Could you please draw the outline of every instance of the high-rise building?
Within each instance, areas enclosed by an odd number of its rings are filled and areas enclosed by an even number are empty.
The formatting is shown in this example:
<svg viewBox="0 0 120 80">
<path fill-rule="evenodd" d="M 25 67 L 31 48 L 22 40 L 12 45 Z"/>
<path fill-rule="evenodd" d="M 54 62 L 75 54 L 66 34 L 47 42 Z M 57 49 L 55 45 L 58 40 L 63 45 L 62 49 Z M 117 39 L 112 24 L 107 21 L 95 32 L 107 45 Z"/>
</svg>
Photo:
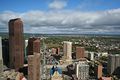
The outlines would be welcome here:
<svg viewBox="0 0 120 80">
<path fill-rule="evenodd" d="M 33 55 L 33 53 L 40 53 L 40 38 L 36 38 L 32 37 L 34 38 L 29 38 L 28 43 L 28 55 Z"/>
<path fill-rule="evenodd" d="M 5 38 L 6 39 L 2 39 L 2 49 L 3 57 L 3 61 L 4 65 L 8 66 L 9 68 L 9 40 Z"/>
<path fill-rule="evenodd" d="M 76 73 L 78 80 L 89 80 L 89 66 L 86 61 L 79 61 L 78 65 L 77 63 L 76 66 Z"/>
<path fill-rule="evenodd" d="M 17 19 L 11 19 L 9 22 L 9 50 L 10 62 L 10 66 L 11 68 L 15 68 L 17 70 L 22 67 L 23 67 L 24 61 L 24 42 L 23 27 L 23 23 L 20 18 L 15 18 Z"/>
<path fill-rule="evenodd" d="M 72 42 L 66 41 L 64 41 L 63 44 L 63 52 L 65 59 L 70 60 L 72 59 Z"/>
<path fill-rule="evenodd" d="M 76 47 L 76 59 L 84 58 L 85 56 L 85 51 L 84 47 Z"/>
<path fill-rule="evenodd" d="M 59 54 L 60 52 L 60 48 L 57 48 L 56 54 Z"/>
<path fill-rule="evenodd" d="M 120 76 L 119 72 L 120 74 L 120 55 L 118 54 L 110 54 L 108 57 L 108 66 L 107 70 L 108 68 L 108 73 L 111 74 L 119 74 Z"/>
<path fill-rule="evenodd" d="M 4 71 L 3 70 L 3 64 L 2 51 L 2 41 L 0 36 L 0 72 Z"/>
<path fill-rule="evenodd" d="M 28 40 L 25 40 L 25 59 L 27 57 L 28 45 Z"/>
<path fill-rule="evenodd" d="M 28 58 L 28 80 L 41 80 L 40 77 L 40 53 L 34 53 L 34 55 L 29 55 Z"/>
<path fill-rule="evenodd" d="M 103 69 L 102 65 L 98 65 L 97 68 L 97 77 L 99 80 L 102 76 L 102 69 Z"/>
</svg>

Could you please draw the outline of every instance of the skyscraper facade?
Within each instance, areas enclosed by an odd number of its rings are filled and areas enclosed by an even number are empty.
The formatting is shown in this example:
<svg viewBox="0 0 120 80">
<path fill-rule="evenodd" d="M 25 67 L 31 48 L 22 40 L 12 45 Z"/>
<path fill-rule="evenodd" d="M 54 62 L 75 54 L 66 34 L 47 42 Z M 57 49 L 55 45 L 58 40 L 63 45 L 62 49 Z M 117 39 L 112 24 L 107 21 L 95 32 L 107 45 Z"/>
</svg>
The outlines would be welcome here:
<svg viewBox="0 0 120 80">
<path fill-rule="evenodd" d="M 2 40 L 2 49 L 3 57 L 3 61 L 4 65 L 8 66 L 9 68 L 9 39 L 5 39 L 7 38 L 3 39 Z"/>
<path fill-rule="evenodd" d="M 29 55 L 28 58 L 28 80 L 41 80 L 40 77 L 40 53 L 34 53 L 34 55 Z"/>
<path fill-rule="evenodd" d="M 27 50 L 28 54 L 29 55 L 33 55 L 35 53 L 40 53 L 40 38 L 36 38 L 32 37 L 33 38 L 29 38 L 28 43 L 28 52 Z"/>
<path fill-rule="evenodd" d="M 102 69 L 103 69 L 102 65 L 99 64 L 99 66 L 98 64 L 96 70 L 97 68 L 96 72 L 97 70 L 97 79 L 100 79 L 102 76 Z"/>
<path fill-rule="evenodd" d="M 23 28 L 23 23 L 20 18 L 15 18 L 17 19 L 11 19 L 9 22 L 9 50 L 10 62 L 10 66 L 11 68 L 15 68 L 17 70 L 21 67 L 23 66 L 24 62 L 24 43 Z"/>
<path fill-rule="evenodd" d="M 76 47 L 76 59 L 84 58 L 85 54 L 85 50 L 84 47 Z"/>
<path fill-rule="evenodd" d="M 111 74 L 116 74 L 120 73 L 120 55 L 118 54 L 110 54 L 108 57 L 108 66 L 107 70 L 108 68 L 108 73 Z"/>
<path fill-rule="evenodd" d="M 89 66 L 86 61 L 79 61 L 78 65 L 77 63 L 76 66 L 76 73 L 78 80 L 89 80 Z"/>
<path fill-rule="evenodd" d="M 66 41 L 64 41 L 63 44 L 63 53 L 65 58 L 69 60 L 72 59 L 72 42 Z"/>
<path fill-rule="evenodd" d="M 0 74 L 3 70 L 3 64 L 2 51 L 2 41 L 0 36 Z"/>
</svg>

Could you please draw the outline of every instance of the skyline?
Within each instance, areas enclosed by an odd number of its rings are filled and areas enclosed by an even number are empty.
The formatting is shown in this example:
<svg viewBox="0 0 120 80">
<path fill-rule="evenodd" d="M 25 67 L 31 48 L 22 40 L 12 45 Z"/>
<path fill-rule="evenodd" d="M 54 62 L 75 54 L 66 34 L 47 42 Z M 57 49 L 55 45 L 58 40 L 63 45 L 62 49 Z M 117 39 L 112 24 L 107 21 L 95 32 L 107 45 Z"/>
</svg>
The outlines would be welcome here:
<svg viewBox="0 0 120 80">
<path fill-rule="evenodd" d="M 37 1 L 31 0 L 20 0 L 22 1 L 11 0 L 11 2 L 10 2 L 7 0 L 1 0 L 0 6 L 1 4 L 0 13 L 0 32 L 8 32 L 8 22 L 10 19 L 17 18 L 21 18 L 24 24 L 24 32 L 27 33 L 33 33 L 52 34 L 59 34 L 63 33 L 68 34 L 108 34 L 120 34 L 120 4 L 119 6 L 120 1 L 118 0 L 109 0 L 103 1 L 105 0 L 75 0 L 77 1 L 71 0 L 35 0 Z"/>
</svg>

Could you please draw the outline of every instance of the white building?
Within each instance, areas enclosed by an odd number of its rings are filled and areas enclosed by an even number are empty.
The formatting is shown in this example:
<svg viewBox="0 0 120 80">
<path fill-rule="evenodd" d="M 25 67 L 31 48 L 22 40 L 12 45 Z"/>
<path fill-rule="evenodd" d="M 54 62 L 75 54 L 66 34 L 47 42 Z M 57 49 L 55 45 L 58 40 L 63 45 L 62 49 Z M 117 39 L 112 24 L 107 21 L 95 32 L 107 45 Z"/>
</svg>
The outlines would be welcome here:
<svg viewBox="0 0 120 80">
<path fill-rule="evenodd" d="M 25 57 L 27 57 L 27 52 L 28 40 L 25 40 Z"/>
<path fill-rule="evenodd" d="M 25 40 L 25 47 L 29 46 L 28 45 L 28 40 Z"/>
<path fill-rule="evenodd" d="M 94 60 L 94 52 L 89 52 L 88 57 L 90 60 Z"/>
<path fill-rule="evenodd" d="M 108 52 L 103 52 L 102 51 L 101 56 L 103 56 L 107 57 L 108 56 Z"/>
<path fill-rule="evenodd" d="M 76 73 L 78 80 L 89 80 L 89 66 L 86 61 L 80 61 L 80 62 L 76 64 Z"/>
</svg>

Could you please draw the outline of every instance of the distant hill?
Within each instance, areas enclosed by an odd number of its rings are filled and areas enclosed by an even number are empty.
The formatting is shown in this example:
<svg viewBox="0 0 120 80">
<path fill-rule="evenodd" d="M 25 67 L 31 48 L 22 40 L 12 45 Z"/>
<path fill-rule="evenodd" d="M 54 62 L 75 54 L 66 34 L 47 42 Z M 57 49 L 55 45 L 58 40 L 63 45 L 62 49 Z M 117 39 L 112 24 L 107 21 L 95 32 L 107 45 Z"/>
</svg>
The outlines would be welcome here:
<svg viewBox="0 0 120 80">
<path fill-rule="evenodd" d="M 62 36 L 75 37 L 89 36 L 94 37 L 120 37 L 120 34 L 43 34 L 29 33 L 24 33 L 25 38 L 32 37 L 48 37 L 53 36 L 51 37 Z M 0 32 L 0 36 L 3 38 L 8 38 L 8 35 L 10 35 L 6 32 Z"/>
</svg>

